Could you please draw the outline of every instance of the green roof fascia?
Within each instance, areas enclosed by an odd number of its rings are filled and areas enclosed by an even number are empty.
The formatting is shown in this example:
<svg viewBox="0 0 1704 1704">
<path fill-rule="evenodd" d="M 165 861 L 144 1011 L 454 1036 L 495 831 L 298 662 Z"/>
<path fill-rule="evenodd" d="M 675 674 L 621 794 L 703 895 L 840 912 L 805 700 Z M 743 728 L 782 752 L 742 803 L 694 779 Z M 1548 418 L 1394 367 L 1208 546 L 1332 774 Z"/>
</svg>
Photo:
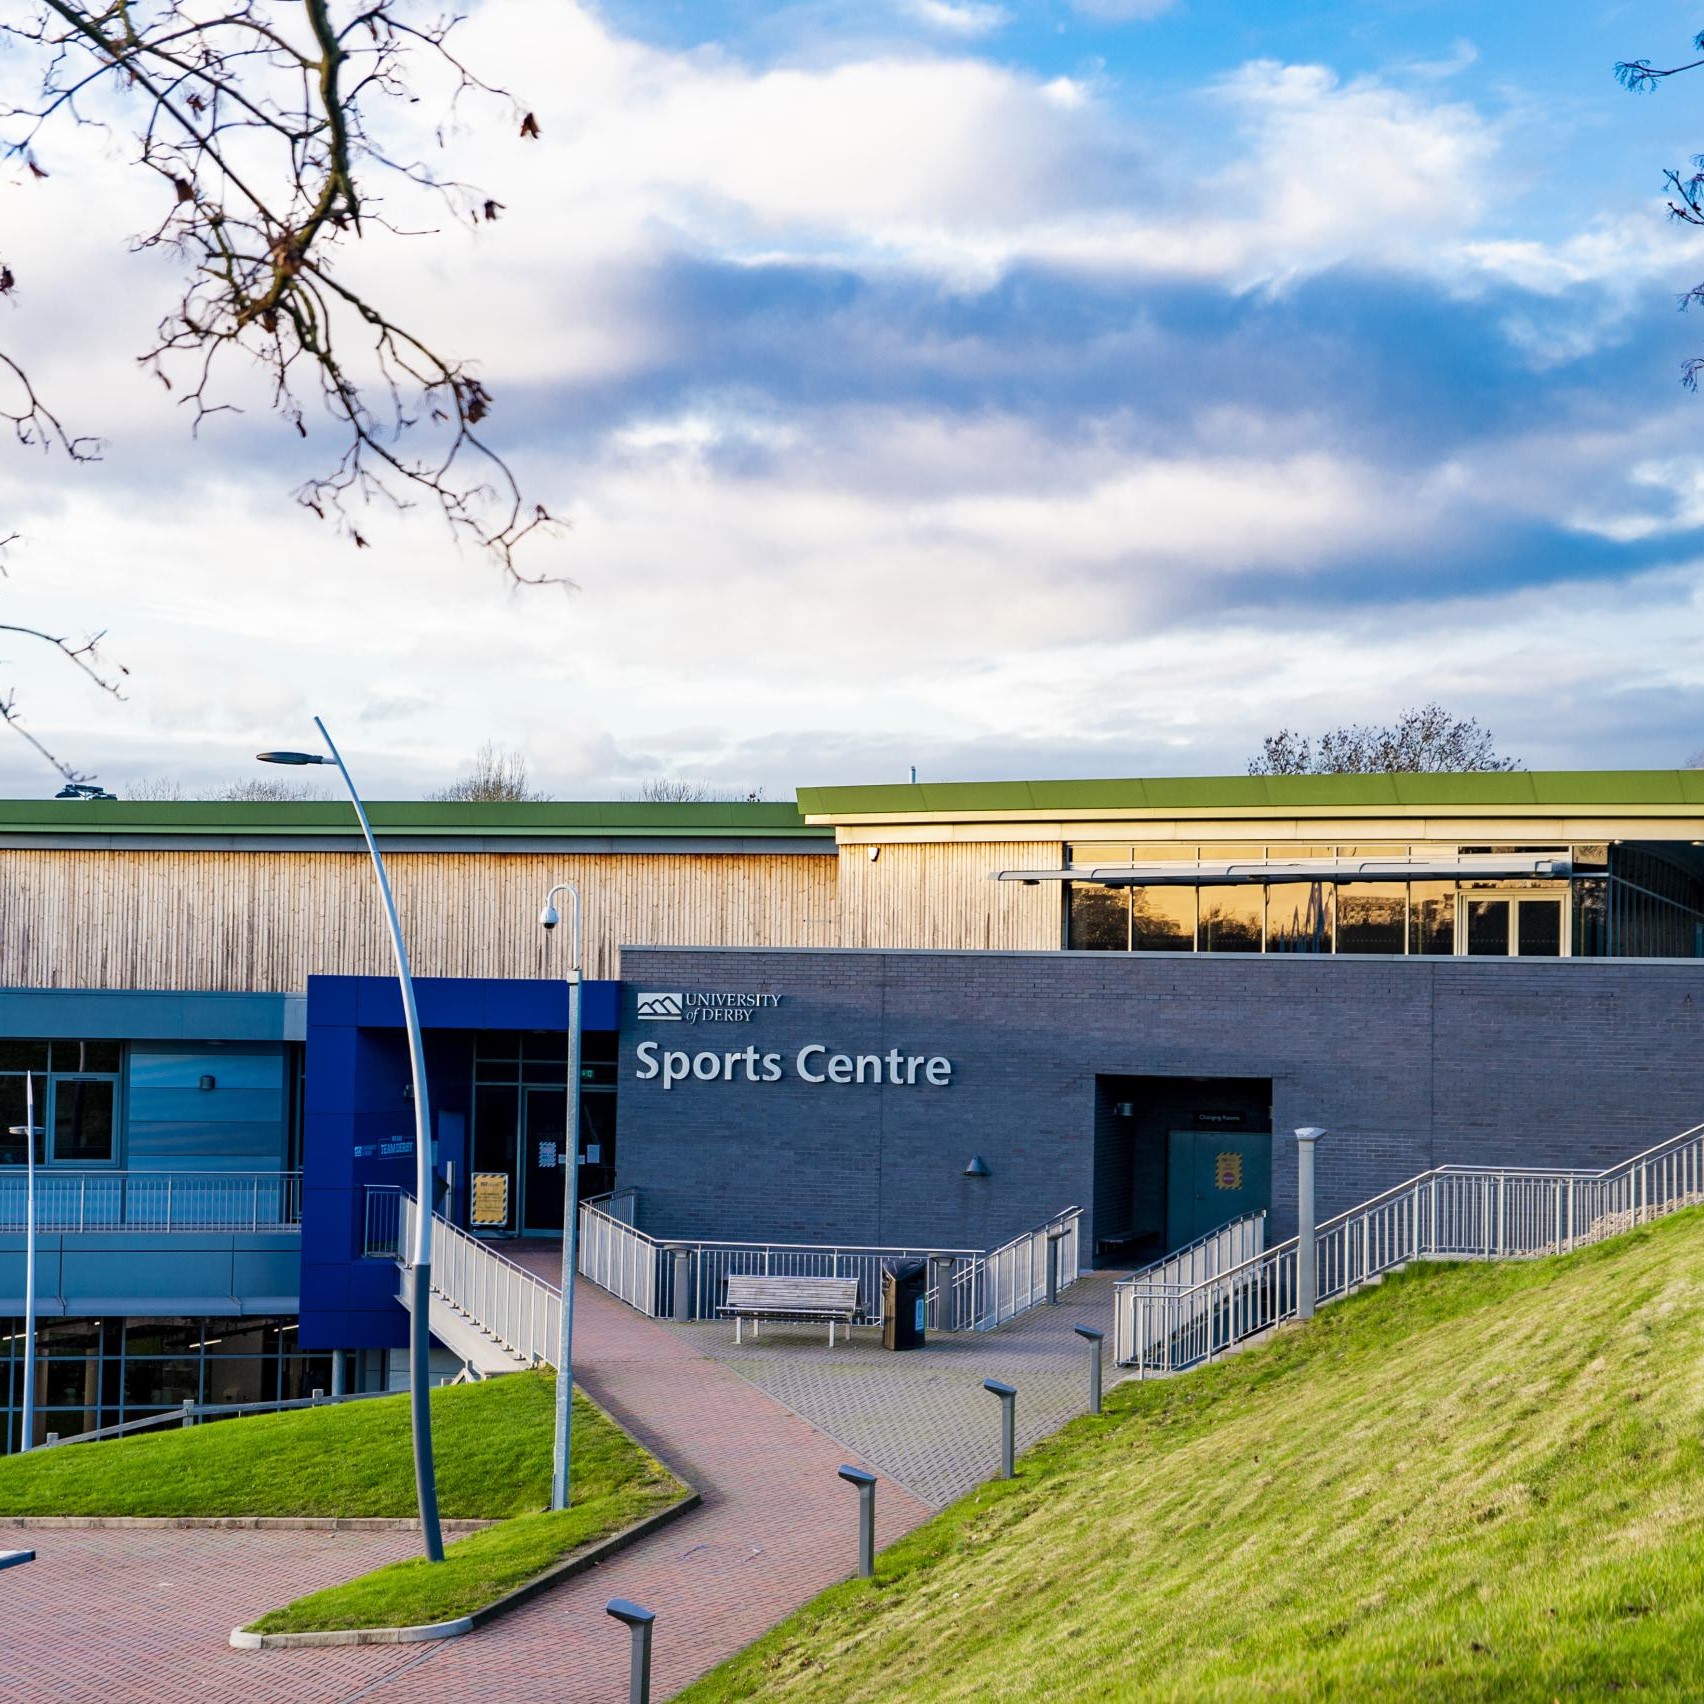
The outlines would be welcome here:
<svg viewBox="0 0 1704 1704">
<path fill-rule="evenodd" d="M 367 808 L 378 836 L 515 837 L 829 837 L 829 831 L 806 825 L 796 805 L 785 802 L 652 803 L 618 802 L 455 803 L 422 801 L 374 801 Z M 134 802 L 119 800 L 0 801 L 0 834 L 213 835 L 319 836 L 357 831 L 354 816 L 347 802 Z"/>
<path fill-rule="evenodd" d="M 1441 808 L 1592 809 L 1622 806 L 1704 806 L 1704 770 L 1436 773 L 1196 777 L 897 785 L 799 788 L 798 805 L 807 817 L 817 821 L 877 816 L 939 817 L 1027 813 L 1082 813 L 1100 810 L 1277 812 L 1344 809 L 1410 811 Z"/>
</svg>

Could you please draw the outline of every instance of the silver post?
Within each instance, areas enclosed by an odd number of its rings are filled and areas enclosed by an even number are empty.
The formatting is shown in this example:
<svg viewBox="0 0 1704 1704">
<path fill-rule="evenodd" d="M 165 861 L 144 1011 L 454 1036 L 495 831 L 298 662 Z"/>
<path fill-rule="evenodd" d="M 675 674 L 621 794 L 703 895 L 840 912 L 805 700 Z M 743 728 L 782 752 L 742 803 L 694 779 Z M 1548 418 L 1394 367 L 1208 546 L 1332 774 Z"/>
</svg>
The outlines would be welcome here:
<svg viewBox="0 0 1704 1704">
<path fill-rule="evenodd" d="M 860 1529 L 858 1577 L 868 1579 L 874 1576 L 875 1534 L 875 1495 L 877 1479 L 874 1474 L 851 1465 L 842 1465 L 838 1470 L 838 1476 L 858 1488 L 860 1499 Z"/>
<path fill-rule="evenodd" d="M 1300 1127 L 1295 1130 L 1298 1154 L 1298 1220 L 1296 1268 L 1297 1274 L 1297 1316 L 1302 1319 L 1314 1317 L 1317 1301 L 1315 1182 L 1315 1144 L 1327 1133 L 1322 1127 Z"/>
<path fill-rule="evenodd" d="M 26 1120 L 23 1132 L 26 1151 L 26 1262 L 22 1428 L 21 1451 L 29 1451 L 33 1446 L 36 1376 L 36 1233 L 37 1227 L 34 1149 L 36 1126 L 32 1071 L 26 1073 Z"/>
<path fill-rule="evenodd" d="M 1015 1477 L 1015 1402 L 1017 1393 L 1015 1387 L 994 1379 L 985 1379 L 983 1388 L 997 1396 L 1001 1403 L 1001 1478 L 1009 1480 Z"/>
<path fill-rule="evenodd" d="M 691 1246 L 683 1244 L 669 1246 L 668 1252 L 672 1263 L 672 1291 L 670 1317 L 677 1322 L 689 1322 L 692 1317 L 691 1268 Z"/>
<path fill-rule="evenodd" d="M 428 1308 L 430 1304 L 433 1189 L 430 1113 L 424 1051 L 413 982 L 404 939 L 387 872 L 359 792 L 322 718 L 313 720 L 343 781 L 360 826 L 382 902 L 396 966 L 410 1055 L 416 1134 L 416 1210 L 409 1274 L 411 1314 L 409 1340 L 411 1427 L 417 1498 L 425 1551 L 429 1561 L 444 1560 L 431 1435 Z M 260 760 L 294 765 L 327 763 L 324 756 L 297 752 L 260 753 Z"/>
<path fill-rule="evenodd" d="M 186 1429 L 194 1425 L 194 1398 L 185 1398 L 182 1403 L 182 1414 L 181 1427 Z"/>
<path fill-rule="evenodd" d="M 553 901 L 558 892 L 571 896 L 573 922 L 567 980 L 569 993 L 567 1111 L 568 1173 L 566 1177 L 561 1275 L 560 1336 L 558 1354 L 551 1508 L 556 1511 L 569 1507 L 572 1393 L 573 1389 L 572 1347 L 579 1208 L 578 1188 L 580 1116 L 582 939 L 580 894 L 573 883 L 558 883 L 548 891 L 540 916 L 541 927 L 552 930 L 559 920 Z"/>
<path fill-rule="evenodd" d="M 1090 1413 L 1097 1414 L 1102 1413 L 1102 1345 L 1105 1334 L 1098 1330 L 1077 1324 L 1074 1328 L 1075 1333 L 1087 1342 L 1089 1349 L 1089 1373 Z"/>
<path fill-rule="evenodd" d="M 654 1613 L 630 1600 L 615 1597 L 606 1604 L 606 1613 L 627 1625 L 631 1632 L 631 1650 L 629 1704 L 650 1704 L 651 1647 Z"/>
<path fill-rule="evenodd" d="M 334 1398 L 346 1394 L 348 1381 L 347 1376 L 348 1350 L 339 1349 L 333 1351 L 332 1364 L 332 1379 L 331 1390 Z"/>
</svg>

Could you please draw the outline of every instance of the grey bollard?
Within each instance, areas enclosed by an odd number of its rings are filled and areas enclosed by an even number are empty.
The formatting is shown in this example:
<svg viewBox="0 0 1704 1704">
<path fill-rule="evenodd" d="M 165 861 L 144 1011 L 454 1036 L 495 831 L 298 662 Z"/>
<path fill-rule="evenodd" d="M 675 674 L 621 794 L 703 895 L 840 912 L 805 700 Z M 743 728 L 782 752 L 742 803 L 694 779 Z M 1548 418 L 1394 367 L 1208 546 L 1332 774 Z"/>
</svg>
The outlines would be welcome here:
<svg viewBox="0 0 1704 1704">
<path fill-rule="evenodd" d="M 651 1648 L 654 1613 L 627 1599 L 613 1598 L 606 1604 L 606 1613 L 627 1625 L 631 1632 L 631 1652 L 629 1704 L 649 1704 L 650 1692 Z"/>
<path fill-rule="evenodd" d="M 874 1575 L 875 1534 L 875 1493 L 877 1480 L 874 1474 L 850 1465 L 842 1465 L 838 1470 L 838 1476 L 858 1488 L 860 1497 L 860 1532 L 858 1577 L 868 1579 Z"/>
<path fill-rule="evenodd" d="M 187 1429 L 194 1424 L 194 1399 L 183 1399 L 182 1406 L 182 1415 L 181 1426 Z"/>
<path fill-rule="evenodd" d="M 1298 1159 L 1297 1239 L 1296 1284 L 1297 1317 L 1304 1320 L 1313 1317 L 1317 1302 L 1317 1261 L 1315 1195 L 1315 1144 L 1327 1132 L 1321 1127 L 1300 1127 L 1295 1130 Z"/>
<path fill-rule="evenodd" d="M 52 1446 L 59 1444 L 59 1433 L 55 1431 L 46 1432 L 45 1445 Z"/>
<path fill-rule="evenodd" d="M 1104 1332 L 1078 1324 L 1073 1331 L 1088 1343 L 1090 1350 L 1089 1372 L 1090 1412 L 1097 1415 L 1102 1412 L 1102 1345 Z"/>
<path fill-rule="evenodd" d="M 984 1389 L 997 1396 L 1002 1404 L 1001 1478 L 1009 1480 L 1015 1478 L 1015 1402 L 1017 1393 L 1016 1388 L 995 1379 L 985 1379 Z"/>
<path fill-rule="evenodd" d="M 691 1247 L 686 1245 L 671 1245 L 668 1251 L 672 1260 L 672 1304 L 670 1318 L 676 1322 L 689 1322 L 692 1317 L 692 1302 L 690 1277 Z"/>
</svg>

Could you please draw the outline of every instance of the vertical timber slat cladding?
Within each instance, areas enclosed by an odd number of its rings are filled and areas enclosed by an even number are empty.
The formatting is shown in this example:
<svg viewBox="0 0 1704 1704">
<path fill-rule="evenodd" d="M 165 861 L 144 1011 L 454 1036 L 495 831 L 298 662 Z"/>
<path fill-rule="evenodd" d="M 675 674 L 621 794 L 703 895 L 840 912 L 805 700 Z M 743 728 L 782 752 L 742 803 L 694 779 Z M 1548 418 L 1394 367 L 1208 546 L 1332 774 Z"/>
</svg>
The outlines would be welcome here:
<svg viewBox="0 0 1704 1704">
<path fill-rule="evenodd" d="M 389 974 L 393 967 L 371 870 L 365 853 L 309 852 L 70 850 L 0 850 L 0 985 L 53 988 L 116 988 L 291 992 L 302 990 L 310 973 Z M 522 977 L 555 976 L 563 965 L 563 944 L 540 931 L 536 917 L 547 887 L 558 880 L 578 882 L 586 909 L 585 973 L 592 978 L 616 977 L 620 945 L 822 946 L 833 941 L 836 859 L 823 855 L 386 853 L 414 972 L 423 976 Z"/>
<path fill-rule="evenodd" d="M 868 844 L 842 844 L 838 851 L 840 945 L 851 948 L 973 950 L 1054 950 L 1062 945 L 1062 886 L 1056 882 L 1029 886 L 991 881 L 991 874 L 1003 868 L 1047 867 L 1063 861 L 1061 842 L 993 841 L 882 844 L 874 861 Z"/>
</svg>

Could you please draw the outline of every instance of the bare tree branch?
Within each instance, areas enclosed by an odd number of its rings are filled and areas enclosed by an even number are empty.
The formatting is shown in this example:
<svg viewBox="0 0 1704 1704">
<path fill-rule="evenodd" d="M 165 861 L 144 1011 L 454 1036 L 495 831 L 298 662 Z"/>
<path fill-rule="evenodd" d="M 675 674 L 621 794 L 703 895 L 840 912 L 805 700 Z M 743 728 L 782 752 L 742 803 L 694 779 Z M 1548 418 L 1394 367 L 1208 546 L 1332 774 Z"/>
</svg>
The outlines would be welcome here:
<svg viewBox="0 0 1704 1704">
<path fill-rule="evenodd" d="M 387 205 L 387 194 L 431 195 L 457 223 L 496 219 L 502 204 L 489 194 L 448 177 L 396 147 L 420 102 L 441 101 L 440 147 L 465 101 L 481 101 L 523 137 L 537 138 L 538 125 L 508 94 L 479 78 L 450 46 L 458 16 L 425 17 L 418 0 L 236 0 L 199 7 L 193 0 L 42 0 L 33 21 L 0 23 L 0 31 L 39 58 L 39 99 L 0 110 L 0 146 L 39 179 L 49 175 L 36 156 L 57 126 L 128 124 L 143 165 L 165 190 L 164 212 L 133 246 L 171 251 L 184 265 L 185 289 L 140 360 L 190 408 L 193 426 L 237 406 L 227 368 L 233 357 L 260 366 L 278 416 L 304 438 L 311 432 L 304 404 L 313 394 L 340 437 L 326 471 L 300 487 L 297 499 L 363 547 L 353 511 L 378 498 L 399 509 L 433 502 L 453 529 L 522 580 L 514 555 L 522 540 L 554 523 L 482 432 L 495 401 L 470 362 L 405 324 L 388 300 L 339 276 L 337 263 L 351 241 L 404 235 Z M 24 398 L 10 418 L 22 437 L 54 442 L 86 460 L 93 441 L 71 438 L 42 405 L 17 365 L 1 356 Z M 12 288 L 10 270 L 0 272 L 0 295 Z"/>
</svg>

